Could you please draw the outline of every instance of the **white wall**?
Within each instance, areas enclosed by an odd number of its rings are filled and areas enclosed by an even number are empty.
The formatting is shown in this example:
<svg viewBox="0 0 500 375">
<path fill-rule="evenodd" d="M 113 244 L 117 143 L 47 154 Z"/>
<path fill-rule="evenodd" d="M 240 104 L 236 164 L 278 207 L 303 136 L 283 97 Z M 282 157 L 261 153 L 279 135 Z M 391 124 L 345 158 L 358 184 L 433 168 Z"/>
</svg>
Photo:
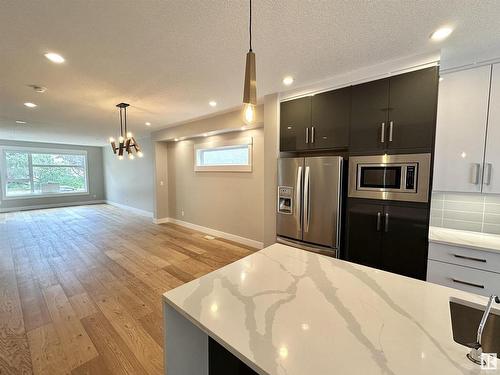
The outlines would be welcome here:
<svg viewBox="0 0 500 375">
<path fill-rule="evenodd" d="M 103 158 L 101 147 L 80 146 L 61 144 L 0 140 L 0 146 L 9 146 L 30 147 L 35 149 L 40 148 L 75 150 L 83 150 L 87 151 L 88 172 L 88 180 L 89 194 L 81 195 L 73 195 L 52 197 L 28 198 L 11 199 L 0 201 L 0 212 L 14 211 L 22 209 L 39 208 L 53 206 L 59 206 L 90 203 L 90 202 L 101 201 L 105 199 L 104 183 L 103 176 Z M 3 187 L 3 181 L 0 185 L 0 194 Z"/>
<path fill-rule="evenodd" d="M 149 212 L 152 216 L 154 199 L 153 190 L 153 182 L 154 178 L 153 169 L 153 160 L 154 156 L 151 138 L 145 138 L 137 140 L 145 157 L 141 158 L 136 157 L 133 161 L 126 158 L 120 161 L 109 146 L 103 148 L 104 177 L 105 183 L 106 201 L 123 205 Z"/>
</svg>

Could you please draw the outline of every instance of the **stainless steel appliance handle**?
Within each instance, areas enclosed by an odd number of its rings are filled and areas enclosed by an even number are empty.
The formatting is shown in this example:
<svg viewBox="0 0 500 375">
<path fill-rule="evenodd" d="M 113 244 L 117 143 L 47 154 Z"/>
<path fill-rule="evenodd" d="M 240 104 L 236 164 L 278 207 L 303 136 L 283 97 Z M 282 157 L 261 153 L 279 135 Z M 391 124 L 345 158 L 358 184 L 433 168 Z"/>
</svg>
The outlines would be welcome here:
<svg viewBox="0 0 500 375">
<path fill-rule="evenodd" d="M 491 181 L 492 165 L 492 163 L 488 163 L 486 164 L 485 181 L 485 185 L 490 185 Z"/>
<path fill-rule="evenodd" d="M 484 289 L 486 287 L 483 285 L 477 284 L 461 280 L 453 278 L 450 279 L 455 283 L 457 283 L 461 284 L 478 288 Z"/>
<path fill-rule="evenodd" d="M 302 228 L 301 225 L 301 213 L 302 209 L 301 205 L 302 183 L 302 166 L 299 166 L 298 168 L 296 184 L 297 188 L 296 189 L 296 211 L 295 216 L 298 224 L 298 228 L 300 232 Z"/>
<path fill-rule="evenodd" d="M 385 226 L 384 228 L 385 232 L 388 232 L 389 228 L 389 214 L 387 213 L 385 213 Z"/>
<path fill-rule="evenodd" d="M 304 199 L 303 208 L 304 228 L 304 232 L 308 232 L 309 228 L 310 214 L 310 189 L 309 185 L 310 181 L 310 170 L 309 166 L 306 166 L 305 170 L 304 185 Z"/>
<path fill-rule="evenodd" d="M 471 183 L 477 185 L 479 184 L 480 176 L 480 164 L 478 163 L 474 163 L 472 164 L 471 175 Z"/>
<path fill-rule="evenodd" d="M 486 259 L 478 258 L 467 256 L 462 255 L 458 254 L 453 254 L 454 257 L 461 259 L 467 260 L 476 261 L 484 263 L 488 262 L 487 261 Z"/>
<path fill-rule="evenodd" d="M 313 125 L 311 128 L 311 143 L 315 143 L 315 128 Z"/>
<path fill-rule="evenodd" d="M 309 142 L 309 128 L 306 128 L 305 131 L 305 143 L 308 144 Z"/>
<path fill-rule="evenodd" d="M 381 137 L 380 142 L 383 143 L 385 142 L 385 122 L 382 122 L 381 125 Z"/>
<path fill-rule="evenodd" d="M 381 227 L 381 212 L 377 212 L 377 231 L 380 231 Z"/>
<path fill-rule="evenodd" d="M 389 126 L 389 142 L 392 142 L 393 140 L 393 121 L 390 121 Z"/>
</svg>

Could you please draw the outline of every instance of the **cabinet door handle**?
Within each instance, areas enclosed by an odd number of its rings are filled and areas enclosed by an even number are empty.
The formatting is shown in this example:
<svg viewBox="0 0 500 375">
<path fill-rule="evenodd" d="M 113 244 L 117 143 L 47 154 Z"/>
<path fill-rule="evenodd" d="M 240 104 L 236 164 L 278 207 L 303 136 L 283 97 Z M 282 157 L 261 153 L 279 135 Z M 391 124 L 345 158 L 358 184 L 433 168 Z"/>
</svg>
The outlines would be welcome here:
<svg viewBox="0 0 500 375">
<path fill-rule="evenodd" d="M 377 231 L 380 231 L 381 227 L 381 212 L 377 212 Z"/>
<path fill-rule="evenodd" d="M 472 164 L 471 173 L 471 183 L 477 185 L 479 184 L 480 176 L 480 164 L 478 163 L 474 163 Z"/>
<path fill-rule="evenodd" d="M 387 213 L 385 213 L 385 229 L 384 227 L 385 232 L 388 232 L 389 228 L 389 214 Z"/>
<path fill-rule="evenodd" d="M 453 254 L 454 257 L 461 259 L 475 261 L 485 263 L 488 261 L 485 259 L 478 258 L 467 256 L 462 255 L 458 254 Z"/>
<path fill-rule="evenodd" d="M 492 163 L 488 163 L 486 164 L 485 179 L 485 185 L 490 185 L 491 181 L 492 167 Z"/>
<path fill-rule="evenodd" d="M 315 143 L 315 128 L 313 125 L 311 128 L 311 143 Z"/>
<path fill-rule="evenodd" d="M 382 122 L 381 125 L 381 135 L 380 142 L 383 143 L 385 142 L 385 122 Z"/>
<path fill-rule="evenodd" d="M 389 126 L 389 142 L 392 142 L 393 140 L 393 121 L 390 121 Z"/>
<path fill-rule="evenodd" d="M 461 280 L 453 278 L 450 279 L 455 283 L 461 284 L 478 288 L 483 289 L 485 288 L 485 286 L 480 284 L 477 284 Z"/>
<path fill-rule="evenodd" d="M 309 142 L 309 128 L 306 128 L 305 133 L 305 143 L 308 144 Z"/>
</svg>

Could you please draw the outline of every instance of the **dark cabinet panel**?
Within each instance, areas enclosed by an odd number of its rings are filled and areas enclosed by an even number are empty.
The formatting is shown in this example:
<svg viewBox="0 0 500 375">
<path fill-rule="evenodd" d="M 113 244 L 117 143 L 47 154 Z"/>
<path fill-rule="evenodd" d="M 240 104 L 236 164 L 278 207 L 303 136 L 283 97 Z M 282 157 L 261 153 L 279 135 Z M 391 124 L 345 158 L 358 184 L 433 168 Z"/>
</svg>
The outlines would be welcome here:
<svg viewBox="0 0 500 375">
<path fill-rule="evenodd" d="M 351 122 L 350 129 L 350 151 L 367 153 L 374 152 L 379 152 L 386 148 L 385 136 L 388 124 L 389 84 L 389 79 L 383 79 L 354 86 L 352 88 Z"/>
<path fill-rule="evenodd" d="M 311 117 L 311 96 L 305 97 L 281 103 L 280 110 L 280 151 L 294 151 L 305 150 L 309 148 L 310 143 L 306 143 L 306 131 L 310 131 Z"/>
<path fill-rule="evenodd" d="M 314 132 L 311 147 L 315 149 L 324 149 L 347 148 L 349 144 L 350 104 L 351 106 L 351 87 L 345 87 L 345 88 L 317 94 L 312 97 L 312 115 L 311 132 Z"/>
<path fill-rule="evenodd" d="M 387 137 L 387 144 L 390 149 L 420 149 L 428 151 L 432 149 L 433 144 L 436 120 L 438 85 L 438 67 L 433 67 L 395 76 L 390 78 L 389 123 L 389 127 Z"/>
<path fill-rule="evenodd" d="M 208 375 L 256 375 L 258 374 L 210 337 L 209 340 L 209 368 Z"/>
<path fill-rule="evenodd" d="M 369 204 L 352 200 L 349 202 L 348 213 L 348 243 L 347 260 L 360 264 L 373 267 L 379 267 L 382 235 L 382 227 L 383 205 Z"/>
<path fill-rule="evenodd" d="M 426 279 L 427 256 L 428 242 L 428 210 L 424 208 L 420 208 L 393 206 L 385 206 L 384 217 L 384 232 L 382 242 L 382 251 L 381 268 L 387 271 L 423 280 Z"/>
</svg>

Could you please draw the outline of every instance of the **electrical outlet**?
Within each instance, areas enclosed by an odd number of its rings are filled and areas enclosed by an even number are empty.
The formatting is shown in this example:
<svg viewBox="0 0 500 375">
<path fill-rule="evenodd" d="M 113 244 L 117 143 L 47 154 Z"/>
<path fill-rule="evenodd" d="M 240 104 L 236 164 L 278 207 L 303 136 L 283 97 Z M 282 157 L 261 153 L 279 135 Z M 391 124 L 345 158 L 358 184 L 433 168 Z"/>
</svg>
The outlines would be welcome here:
<svg viewBox="0 0 500 375">
<path fill-rule="evenodd" d="M 96 195 L 93 195 L 93 198 L 96 199 Z"/>
<path fill-rule="evenodd" d="M 183 209 L 181 211 L 181 216 L 184 217 L 185 213 Z"/>
<path fill-rule="evenodd" d="M 160 181 L 160 186 L 164 186 L 164 181 Z"/>
</svg>

